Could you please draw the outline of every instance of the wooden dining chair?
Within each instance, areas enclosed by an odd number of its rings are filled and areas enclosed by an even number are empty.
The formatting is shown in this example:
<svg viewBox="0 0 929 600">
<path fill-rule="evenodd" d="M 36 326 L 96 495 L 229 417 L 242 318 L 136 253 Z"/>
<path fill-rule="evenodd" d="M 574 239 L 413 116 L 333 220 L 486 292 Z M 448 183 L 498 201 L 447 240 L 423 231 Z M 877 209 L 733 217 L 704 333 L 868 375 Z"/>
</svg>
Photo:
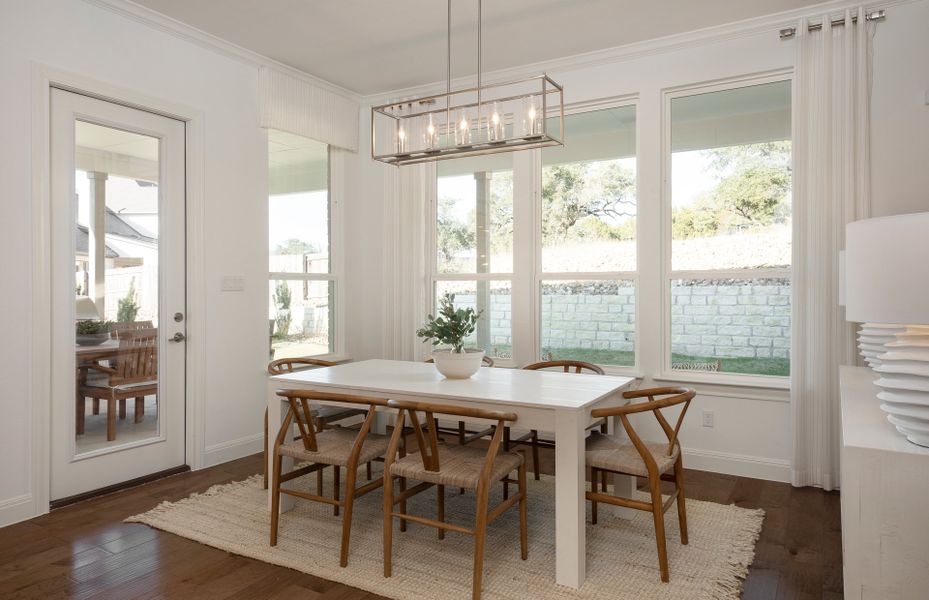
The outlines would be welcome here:
<svg viewBox="0 0 929 600">
<path fill-rule="evenodd" d="M 475 432 L 471 432 L 467 431 L 467 423 L 463 420 L 459 420 L 457 424 L 457 431 L 453 431 L 447 428 L 437 427 L 437 430 L 442 433 L 457 433 L 459 444 L 464 445 L 476 440 L 487 436 L 493 433 L 492 428 L 487 428 L 483 430 Z M 493 359 L 485 355 L 482 358 L 482 366 L 492 368 L 495 364 Z M 429 364 L 434 362 L 434 358 L 429 358 L 424 361 Z"/>
<path fill-rule="evenodd" d="M 585 494 L 592 505 L 592 522 L 596 525 L 598 516 L 598 503 L 602 502 L 618 506 L 647 511 L 653 514 L 661 579 L 664 583 L 669 581 L 668 565 L 664 524 L 664 514 L 676 499 L 677 504 L 681 544 L 688 544 L 682 456 L 678 435 L 689 405 L 696 393 L 692 388 L 664 387 L 625 392 L 624 398 L 633 400 L 643 398 L 648 401 L 618 407 L 595 409 L 590 413 L 595 417 L 619 417 L 629 439 L 594 432 L 588 439 L 586 447 L 586 464 L 592 469 L 591 490 Z M 651 501 L 616 497 L 608 494 L 605 484 L 598 490 L 600 479 L 596 476 L 601 471 L 648 478 Z M 630 423 L 628 415 L 652 411 L 667 438 L 667 443 L 649 443 L 642 440 Z M 661 411 L 677 405 L 683 405 L 673 428 Z M 660 484 L 662 480 L 674 482 L 675 491 L 663 502 Z"/>
<path fill-rule="evenodd" d="M 382 486 L 385 480 L 378 478 L 356 488 L 358 465 L 382 458 L 390 443 L 387 436 L 370 433 L 376 406 L 385 406 L 388 401 L 378 398 L 300 390 L 278 390 L 278 395 L 287 400 L 289 407 L 275 440 L 273 450 L 273 468 L 271 480 L 272 506 L 271 513 L 270 546 L 277 546 L 280 500 L 281 494 L 332 505 L 336 516 L 343 507 L 340 566 L 346 567 L 348 559 L 351 525 L 354 500 Z M 331 400 L 361 406 L 366 415 L 360 429 L 336 428 L 320 429 L 309 405 L 312 400 Z M 321 490 L 316 494 L 293 489 L 281 488 L 281 484 L 314 472 L 318 473 L 328 466 L 334 468 L 334 488 L 332 498 L 324 497 Z M 302 465 L 287 473 L 282 473 L 284 456 L 293 458 L 296 465 Z M 343 466 L 346 470 L 344 499 L 340 499 L 340 475 Z M 291 428 L 295 422 L 300 434 L 296 441 L 289 440 Z"/>
<path fill-rule="evenodd" d="M 516 421 L 516 414 L 430 403 L 389 400 L 388 405 L 399 410 L 384 465 L 384 576 L 390 578 L 392 571 L 392 538 L 394 517 L 402 524 L 408 521 L 437 528 L 439 540 L 447 530 L 474 536 L 474 557 L 472 599 L 480 599 L 487 525 L 518 502 L 519 512 L 521 559 L 526 560 L 528 556 L 526 476 L 524 458 L 519 453 L 499 452 L 505 423 Z M 487 450 L 466 446 L 439 446 L 435 425 L 438 414 L 456 417 L 496 421 L 495 432 Z M 460 487 L 477 491 L 475 527 L 469 528 L 445 522 L 444 505 L 446 486 Z M 434 486 L 437 488 L 436 519 L 407 514 L 405 500 Z M 488 504 L 492 484 L 501 482 L 518 484 L 518 492 L 491 509 Z M 420 453 L 398 458 L 406 419 L 410 420 Z M 425 413 L 425 427 L 420 427 L 417 411 Z M 406 489 L 406 479 L 418 480 L 419 484 Z M 399 494 L 394 494 L 394 479 L 400 482 Z M 515 469 L 518 475 L 516 480 L 509 478 Z"/>
<path fill-rule="evenodd" d="M 308 357 L 292 357 L 273 360 L 267 365 L 267 372 L 271 375 L 279 375 L 316 367 L 327 367 L 336 365 L 336 362 L 329 361 Z M 338 421 L 348 418 L 366 414 L 366 409 L 355 409 L 346 407 L 311 405 L 312 416 L 315 420 L 318 428 L 323 429 Z M 268 412 L 266 407 L 264 414 L 264 450 L 263 489 L 268 489 L 268 437 L 269 433 Z M 322 493 L 323 470 L 319 470 L 317 478 L 318 493 Z M 372 477 L 371 464 L 367 464 L 367 476 L 370 481 Z"/>
<path fill-rule="evenodd" d="M 111 324 L 110 333 L 110 339 L 119 340 L 119 333 L 124 331 L 153 330 L 157 332 L 152 320 L 141 320 L 143 321 L 115 322 Z M 99 415 L 100 398 L 94 398 L 92 405 L 92 414 Z M 125 418 L 125 399 L 120 404 L 120 419 Z M 144 401 L 141 407 L 143 414 L 136 414 L 134 421 L 137 423 L 141 421 L 141 416 L 144 416 Z M 109 367 L 116 369 L 116 357 L 108 361 Z"/>
<path fill-rule="evenodd" d="M 158 354 L 157 329 L 138 329 L 124 332 L 120 337 L 115 368 L 97 363 L 89 363 L 81 365 L 79 371 L 76 410 L 76 434 L 83 434 L 87 398 L 97 401 L 107 401 L 107 441 L 116 440 L 117 402 L 119 406 L 119 418 L 125 418 L 127 398 L 135 398 L 135 409 L 134 422 L 140 422 L 144 412 L 145 396 L 156 395 L 158 390 Z"/>
</svg>

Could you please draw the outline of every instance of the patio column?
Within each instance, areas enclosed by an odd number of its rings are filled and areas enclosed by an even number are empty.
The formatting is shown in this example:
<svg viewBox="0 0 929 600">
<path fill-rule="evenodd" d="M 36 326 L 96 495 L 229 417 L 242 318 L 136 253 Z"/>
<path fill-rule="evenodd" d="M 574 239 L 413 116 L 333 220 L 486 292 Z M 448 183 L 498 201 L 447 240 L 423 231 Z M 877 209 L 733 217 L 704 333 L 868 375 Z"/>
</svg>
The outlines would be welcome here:
<svg viewBox="0 0 929 600">
<path fill-rule="evenodd" d="M 487 172 L 474 173 L 476 197 L 475 218 L 476 230 L 475 234 L 476 252 L 476 273 L 488 273 L 490 265 L 490 186 L 491 174 Z M 476 310 L 484 312 L 484 316 L 478 321 L 476 332 L 478 346 L 483 347 L 487 353 L 491 354 L 490 339 L 490 282 L 478 280 L 476 284 Z"/>
<path fill-rule="evenodd" d="M 88 171 L 87 176 L 90 182 L 88 240 L 89 276 L 89 286 L 88 295 L 93 299 L 101 319 L 105 319 L 105 252 L 106 192 L 105 185 L 108 177 L 107 173 Z"/>
</svg>

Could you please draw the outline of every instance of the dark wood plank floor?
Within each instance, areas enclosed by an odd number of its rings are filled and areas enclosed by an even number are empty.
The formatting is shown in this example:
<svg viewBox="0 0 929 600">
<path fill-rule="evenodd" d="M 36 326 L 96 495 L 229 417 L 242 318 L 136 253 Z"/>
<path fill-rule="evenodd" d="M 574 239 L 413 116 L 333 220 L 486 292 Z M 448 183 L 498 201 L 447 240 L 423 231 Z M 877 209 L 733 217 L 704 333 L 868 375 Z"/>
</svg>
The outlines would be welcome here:
<svg viewBox="0 0 929 600">
<path fill-rule="evenodd" d="M 0 598 L 115 598 L 182 598 L 374 600 L 376 595 L 291 570 L 234 555 L 140 525 L 122 523 L 123 518 L 150 509 L 163 500 L 177 500 L 215 484 L 238 480 L 260 471 L 260 457 L 255 455 L 206 470 L 178 475 L 118 493 L 63 508 L 36 519 L 0 529 Z M 687 497 L 766 510 L 767 515 L 752 569 L 745 585 L 743 597 L 751 600 L 832 599 L 842 598 L 842 578 L 839 494 L 751 479 L 694 471 L 687 471 Z M 551 473 L 553 461 L 551 451 L 543 451 L 543 470 Z"/>
</svg>

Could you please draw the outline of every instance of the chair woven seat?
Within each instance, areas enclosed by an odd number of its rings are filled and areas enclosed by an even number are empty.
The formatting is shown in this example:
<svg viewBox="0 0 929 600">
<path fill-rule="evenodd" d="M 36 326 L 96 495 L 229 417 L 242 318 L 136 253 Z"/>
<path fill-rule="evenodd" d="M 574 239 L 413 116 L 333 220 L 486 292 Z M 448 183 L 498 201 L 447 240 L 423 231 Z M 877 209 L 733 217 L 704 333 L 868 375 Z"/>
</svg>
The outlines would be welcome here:
<svg viewBox="0 0 929 600">
<path fill-rule="evenodd" d="M 312 416 L 330 422 L 342 420 L 354 416 L 364 416 L 368 412 L 364 409 L 359 409 L 328 405 L 321 405 L 319 406 L 311 407 Z"/>
<path fill-rule="evenodd" d="M 638 451 L 632 443 L 625 439 L 620 437 L 594 432 L 589 437 L 586 444 L 586 462 L 587 466 L 644 477 L 648 476 L 645 463 Z M 655 460 L 659 474 L 672 470 L 680 449 L 675 445 L 671 455 L 667 455 L 668 443 L 645 443 L 646 446 Z"/>
<path fill-rule="evenodd" d="M 411 454 L 399 459 L 390 466 L 390 472 L 392 476 L 409 478 L 436 484 L 476 490 L 487 454 L 487 450 L 465 446 L 450 446 L 442 448 L 440 471 L 429 471 L 423 465 L 422 458 L 417 454 Z M 495 457 L 490 481 L 497 482 L 524 463 L 523 455 L 517 453 L 501 452 Z"/>
<path fill-rule="evenodd" d="M 302 439 L 280 445 L 279 452 L 282 456 L 287 456 L 302 461 L 342 466 L 346 466 L 358 432 L 353 429 L 335 428 L 321 431 L 316 433 L 317 452 L 306 450 Z M 369 433 L 364 441 L 358 462 L 364 463 L 383 456 L 387 449 L 390 439 L 386 436 Z"/>
</svg>

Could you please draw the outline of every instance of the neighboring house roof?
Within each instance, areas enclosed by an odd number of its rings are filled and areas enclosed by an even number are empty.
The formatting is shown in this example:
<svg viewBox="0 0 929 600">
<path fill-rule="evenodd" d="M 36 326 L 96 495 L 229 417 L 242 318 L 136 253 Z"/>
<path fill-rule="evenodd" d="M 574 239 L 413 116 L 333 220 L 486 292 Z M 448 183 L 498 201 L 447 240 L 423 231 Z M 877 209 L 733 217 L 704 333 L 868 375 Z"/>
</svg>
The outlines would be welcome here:
<svg viewBox="0 0 929 600">
<path fill-rule="evenodd" d="M 141 228 L 128 222 L 110 209 L 106 209 L 106 234 L 112 235 L 153 245 L 157 245 L 157 238 Z M 89 230 L 87 226 L 77 224 L 76 241 L 76 253 L 86 255 L 89 251 Z M 107 245 L 105 251 L 106 258 L 117 258 L 121 255 Z"/>
</svg>

